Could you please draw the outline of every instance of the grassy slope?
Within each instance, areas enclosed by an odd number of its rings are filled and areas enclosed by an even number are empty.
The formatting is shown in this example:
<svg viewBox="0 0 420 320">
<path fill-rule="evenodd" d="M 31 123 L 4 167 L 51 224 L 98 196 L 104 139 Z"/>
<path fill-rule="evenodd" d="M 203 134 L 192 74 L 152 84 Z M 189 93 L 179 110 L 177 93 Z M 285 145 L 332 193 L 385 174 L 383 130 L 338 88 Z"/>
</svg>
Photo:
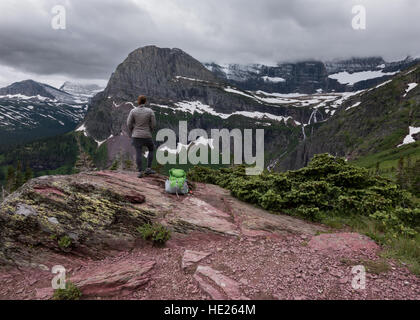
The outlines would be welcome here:
<svg viewBox="0 0 420 320">
<path fill-rule="evenodd" d="M 410 158 L 413 163 L 420 158 L 420 140 L 415 143 L 410 144 L 397 148 L 393 147 L 393 148 L 385 150 L 381 152 L 376 153 L 361 157 L 356 160 L 351 162 L 357 165 L 370 169 L 376 168 L 377 163 L 379 163 L 379 170 L 388 170 L 393 168 L 397 168 L 398 162 L 400 158 L 406 159 Z"/>
</svg>

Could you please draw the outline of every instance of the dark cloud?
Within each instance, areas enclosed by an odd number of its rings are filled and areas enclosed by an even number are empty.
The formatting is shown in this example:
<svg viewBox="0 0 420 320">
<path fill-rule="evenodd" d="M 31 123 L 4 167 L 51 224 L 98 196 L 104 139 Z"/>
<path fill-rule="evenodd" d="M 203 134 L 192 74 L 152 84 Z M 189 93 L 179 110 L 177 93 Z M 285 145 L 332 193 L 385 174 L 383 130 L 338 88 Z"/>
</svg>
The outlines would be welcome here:
<svg viewBox="0 0 420 320">
<path fill-rule="evenodd" d="M 344 58 L 354 56 L 382 55 L 389 60 L 400 58 L 408 54 L 420 54 L 420 45 L 417 40 L 420 29 L 420 3 L 416 0 L 385 1 L 381 0 L 292 0 L 158 0 L 20 0 L 1 0 L 0 5 L 0 65 L 12 68 L 18 72 L 46 76 L 63 76 L 80 79 L 107 79 L 116 66 L 133 50 L 144 45 L 153 44 L 164 47 L 179 47 L 202 61 L 250 63 L 251 62 L 272 63 L 291 60 Z M 352 6 L 361 3 L 367 8 L 367 30 L 357 32 L 351 28 Z M 67 11 L 67 30 L 55 30 L 51 28 L 52 9 L 56 5 L 64 5 Z"/>
</svg>

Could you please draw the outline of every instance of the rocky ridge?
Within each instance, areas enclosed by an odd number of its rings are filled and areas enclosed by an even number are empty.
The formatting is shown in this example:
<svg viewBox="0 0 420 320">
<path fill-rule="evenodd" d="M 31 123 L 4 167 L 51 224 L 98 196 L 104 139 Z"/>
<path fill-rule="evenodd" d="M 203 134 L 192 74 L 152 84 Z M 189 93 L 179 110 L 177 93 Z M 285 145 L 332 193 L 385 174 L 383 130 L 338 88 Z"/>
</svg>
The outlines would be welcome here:
<svg viewBox="0 0 420 320">
<path fill-rule="evenodd" d="M 164 177 L 158 176 L 148 177 L 139 182 L 134 173 L 105 171 L 78 174 L 74 176 L 53 176 L 34 179 L 7 198 L 0 208 L 0 299 L 50 299 L 52 295 L 51 283 L 53 266 L 60 265 L 66 267 L 67 277 L 82 291 L 84 299 L 343 299 L 419 299 L 419 279 L 391 260 L 387 262 L 388 268 L 378 273 L 368 270 L 366 290 L 354 290 L 351 286 L 352 266 L 362 263 L 373 264 L 379 262 L 380 247 L 366 237 L 352 233 L 328 233 L 328 228 L 287 216 L 274 215 L 233 198 L 227 191 L 213 185 L 197 184 L 192 194 L 178 198 L 164 193 Z M 135 228 L 150 221 L 162 223 L 172 230 L 172 238 L 164 248 L 152 246 L 140 238 Z M 71 239 L 71 245 L 65 247 L 58 245 L 62 236 Z"/>
</svg>

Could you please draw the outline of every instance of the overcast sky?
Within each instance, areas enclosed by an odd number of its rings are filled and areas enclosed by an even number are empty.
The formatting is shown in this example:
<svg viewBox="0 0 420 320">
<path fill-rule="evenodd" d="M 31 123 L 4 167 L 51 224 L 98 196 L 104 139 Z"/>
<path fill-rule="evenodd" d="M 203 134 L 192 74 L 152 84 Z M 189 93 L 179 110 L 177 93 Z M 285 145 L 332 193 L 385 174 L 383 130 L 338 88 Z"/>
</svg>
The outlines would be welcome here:
<svg viewBox="0 0 420 320">
<path fill-rule="evenodd" d="M 414 0 L 187 0 L 0 0 L 0 87 L 29 78 L 58 86 L 65 80 L 72 80 L 105 84 L 117 65 L 123 61 L 131 51 L 139 47 L 153 44 L 161 47 L 180 48 L 201 61 L 273 64 L 277 62 L 310 59 L 326 59 L 379 55 L 388 60 L 396 60 L 409 55 L 420 55 L 420 1 Z M 66 30 L 55 30 L 51 27 L 52 7 L 62 4 L 66 9 Z M 359 4 L 366 6 L 366 30 L 353 30 L 352 25 L 352 7 Z"/>
</svg>

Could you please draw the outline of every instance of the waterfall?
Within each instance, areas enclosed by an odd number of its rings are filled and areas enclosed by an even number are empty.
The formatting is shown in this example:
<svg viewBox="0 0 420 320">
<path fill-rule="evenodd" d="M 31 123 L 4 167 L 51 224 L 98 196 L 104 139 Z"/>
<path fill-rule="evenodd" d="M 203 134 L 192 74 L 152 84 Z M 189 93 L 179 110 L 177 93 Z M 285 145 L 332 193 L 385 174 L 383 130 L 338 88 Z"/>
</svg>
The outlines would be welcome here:
<svg viewBox="0 0 420 320">
<path fill-rule="evenodd" d="M 306 140 L 305 125 L 302 125 L 302 132 L 304 139 L 305 140 Z"/>
</svg>

